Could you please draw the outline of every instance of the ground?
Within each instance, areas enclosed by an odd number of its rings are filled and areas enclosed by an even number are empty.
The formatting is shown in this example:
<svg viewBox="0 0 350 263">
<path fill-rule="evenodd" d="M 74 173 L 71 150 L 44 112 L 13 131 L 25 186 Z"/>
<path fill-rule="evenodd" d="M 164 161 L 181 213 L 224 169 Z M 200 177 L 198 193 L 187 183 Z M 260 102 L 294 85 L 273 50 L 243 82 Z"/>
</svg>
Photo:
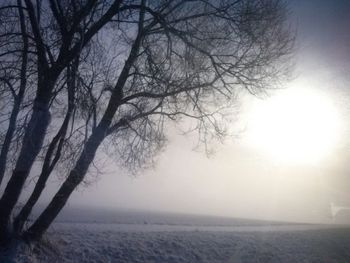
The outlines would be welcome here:
<svg viewBox="0 0 350 263">
<path fill-rule="evenodd" d="M 258 226 L 209 226 L 150 224 L 146 223 L 140 224 L 89 223 L 55 223 L 40 245 L 35 248 L 30 248 L 22 244 L 18 245 L 16 254 L 14 251 L 3 253 L 0 258 L 0 262 L 53 262 L 157 262 L 161 263 L 174 262 L 228 262 L 237 263 L 278 262 L 285 263 L 292 262 L 329 263 L 336 262 L 343 263 L 350 262 L 350 228 L 319 225 L 290 225 Z"/>
</svg>

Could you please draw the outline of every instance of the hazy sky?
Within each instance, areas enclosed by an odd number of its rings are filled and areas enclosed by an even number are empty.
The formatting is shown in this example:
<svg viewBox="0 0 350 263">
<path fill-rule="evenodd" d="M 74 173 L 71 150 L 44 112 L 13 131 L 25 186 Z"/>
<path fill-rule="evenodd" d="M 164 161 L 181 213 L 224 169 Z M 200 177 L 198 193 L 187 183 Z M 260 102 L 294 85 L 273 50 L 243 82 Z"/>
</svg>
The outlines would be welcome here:
<svg viewBox="0 0 350 263">
<path fill-rule="evenodd" d="M 217 153 L 208 159 L 204 153 L 192 151 L 194 145 L 191 138 L 173 135 L 168 146 L 160 156 L 156 168 L 136 177 L 127 176 L 110 162 L 105 168 L 105 173 L 97 181 L 87 188 L 80 188 L 72 197 L 68 205 L 101 205 L 120 208 L 131 208 L 233 216 L 293 220 L 324 221 L 330 218 L 329 206 L 332 201 L 337 205 L 350 205 L 349 129 L 350 73 L 350 0 L 296 0 L 290 1 L 294 25 L 298 27 L 298 34 L 295 79 L 286 85 L 289 89 L 276 92 L 263 101 L 250 97 L 243 96 L 239 120 L 234 126 L 239 134 L 238 138 L 228 138 L 227 143 L 216 147 Z M 258 121 L 272 125 L 263 127 Z"/>
</svg>

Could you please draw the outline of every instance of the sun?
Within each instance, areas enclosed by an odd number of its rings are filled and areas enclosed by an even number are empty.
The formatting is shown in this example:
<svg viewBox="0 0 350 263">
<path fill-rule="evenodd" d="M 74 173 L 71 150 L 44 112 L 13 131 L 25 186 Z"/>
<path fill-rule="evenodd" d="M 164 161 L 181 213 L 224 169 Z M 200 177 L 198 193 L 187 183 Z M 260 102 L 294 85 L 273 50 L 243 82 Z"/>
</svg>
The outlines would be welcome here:
<svg viewBox="0 0 350 263">
<path fill-rule="evenodd" d="M 309 89 L 295 88 L 289 88 L 265 100 L 261 101 L 254 106 L 248 118 L 247 137 L 250 145 L 254 146 L 257 150 L 269 156 L 273 161 L 291 164 L 312 164 L 319 163 L 331 154 L 338 140 L 340 131 L 340 120 L 335 106 L 330 98 L 319 92 L 313 91 Z"/>
</svg>

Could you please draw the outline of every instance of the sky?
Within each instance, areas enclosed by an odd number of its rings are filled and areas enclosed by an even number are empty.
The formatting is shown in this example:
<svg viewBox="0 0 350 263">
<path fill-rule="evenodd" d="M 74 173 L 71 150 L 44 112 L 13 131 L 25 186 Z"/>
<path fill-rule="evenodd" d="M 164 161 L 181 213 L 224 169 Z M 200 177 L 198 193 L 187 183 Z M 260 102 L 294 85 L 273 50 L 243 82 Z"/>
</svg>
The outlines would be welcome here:
<svg viewBox="0 0 350 263">
<path fill-rule="evenodd" d="M 283 84 L 286 88 L 272 92 L 262 100 L 242 94 L 239 115 L 232 127 L 238 136 L 227 139 L 224 145 L 215 145 L 216 153 L 208 158 L 203 152 L 194 151 L 193 137 L 170 133 L 170 141 L 166 148 L 160 155 L 154 169 L 150 169 L 136 177 L 128 175 L 109 160 L 103 168 L 104 173 L 97 178 L 90 176 L 89 180 L 91 184 L 87 187 L 80 187 L 73 195 L 67 205 L 101 206 L 115 208 L 136 209 L 251 218 L 315 222 L 328 222 L 332 220 L 330 210 L 331 202 L 336 206 L 350 206 L 350 168 L 348 164 L 350 159 L 349 136 L 350 122 L 350 88 L 350 64 L 350 2 L 346 0 L 323 1 L 319 0 L 289 0 L 292 26 L 297 28 L 297 48 L 293 78 L 290 82 Z"/>
</svg>

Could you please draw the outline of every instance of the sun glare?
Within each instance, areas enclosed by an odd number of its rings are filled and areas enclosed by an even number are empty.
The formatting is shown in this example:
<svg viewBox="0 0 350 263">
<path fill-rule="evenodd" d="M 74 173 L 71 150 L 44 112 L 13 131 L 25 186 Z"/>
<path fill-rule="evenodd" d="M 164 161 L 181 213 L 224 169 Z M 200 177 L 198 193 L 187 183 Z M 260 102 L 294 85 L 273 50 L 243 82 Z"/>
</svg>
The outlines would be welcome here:
<svg viewBox="0 0 350 263">
<path fill-rule="evenodd" d="M 248 139 L 249 143 L 259 150 L 268 155 L 273 161 L 291 164 L 314 164 L 323 160 L 332 153 L 332 149 L 334 148 L 339 137 L 339 129 L 340 121 L 335 107 L 330 99 L 315 91 L 295 88 L 291 88 L 281 92 L 280 94 L 258 103 L 253 109 L 248 119 Z"/>
</svg>

